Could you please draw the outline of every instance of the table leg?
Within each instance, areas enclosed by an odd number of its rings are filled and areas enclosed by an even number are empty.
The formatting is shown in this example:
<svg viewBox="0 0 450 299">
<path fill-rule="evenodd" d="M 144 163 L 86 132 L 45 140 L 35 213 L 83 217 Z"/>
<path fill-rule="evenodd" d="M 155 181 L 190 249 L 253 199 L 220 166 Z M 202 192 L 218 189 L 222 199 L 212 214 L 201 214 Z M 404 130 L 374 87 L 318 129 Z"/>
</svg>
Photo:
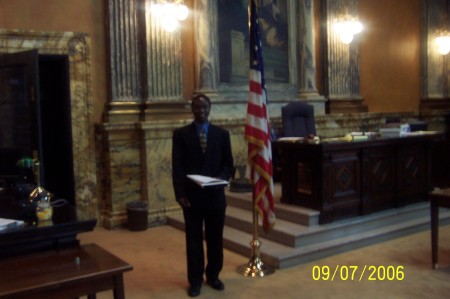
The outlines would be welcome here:
<svg viewBox="0 0 450 299">
<path fill-rule="evenodd" d="M 114 283 L 115 287 L 113 293 L 114 291 L 114 299 L 125 299 L 124 289 L 123 276 L 122 274 L 118 274 L 114 276 Z"/>
<path fill-rule="evenodd" d="M 431 199 L 431 229 L 432 261 L 432 265 L 434 269 L 438 269 L 438 241 L 439 219 L 439 207 L 435 200 Z"/>
</svg>

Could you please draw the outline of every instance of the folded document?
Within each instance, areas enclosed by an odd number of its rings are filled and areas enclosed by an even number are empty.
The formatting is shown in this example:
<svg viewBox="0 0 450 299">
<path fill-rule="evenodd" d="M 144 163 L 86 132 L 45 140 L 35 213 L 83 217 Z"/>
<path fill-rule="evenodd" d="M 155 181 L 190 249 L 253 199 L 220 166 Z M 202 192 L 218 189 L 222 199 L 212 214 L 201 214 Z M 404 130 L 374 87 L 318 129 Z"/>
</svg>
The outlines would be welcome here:
<svg viewBox="0 0 450 299">
<path fill-rule="evenodd" d="M 7 229 L 16 227 L 24 225 L 24 221 L 11 219 L 4 218 L 0 218 L 0 231 Z"/>
<path fill-rule="evenodd" d="M 230 183 L 228 181 L 211 177 L 207 176 L 192 174 L 188 174 L 187 177 L 202 187 L 215 186 L 226 186 Z"/>
</svg>

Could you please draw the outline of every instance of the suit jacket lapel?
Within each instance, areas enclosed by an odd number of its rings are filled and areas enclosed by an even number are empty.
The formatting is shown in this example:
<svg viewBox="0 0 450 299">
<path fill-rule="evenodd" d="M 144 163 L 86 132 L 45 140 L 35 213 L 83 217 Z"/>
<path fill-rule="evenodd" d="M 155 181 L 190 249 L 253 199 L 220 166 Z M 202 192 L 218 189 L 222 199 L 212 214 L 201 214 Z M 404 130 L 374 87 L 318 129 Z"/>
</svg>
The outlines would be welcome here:
<svg viewBox="0 0 450 299">
<path fill-rule="evenodd" d="M 209 152 L 214 151 L 215 143 L 215 141 L 217 137 L 217 133 L 216 128 L 212 125 L 210 124 L 209 126 L 207 140 L 207 148 L 206 152 L 208 153 Z"/>
</svg>

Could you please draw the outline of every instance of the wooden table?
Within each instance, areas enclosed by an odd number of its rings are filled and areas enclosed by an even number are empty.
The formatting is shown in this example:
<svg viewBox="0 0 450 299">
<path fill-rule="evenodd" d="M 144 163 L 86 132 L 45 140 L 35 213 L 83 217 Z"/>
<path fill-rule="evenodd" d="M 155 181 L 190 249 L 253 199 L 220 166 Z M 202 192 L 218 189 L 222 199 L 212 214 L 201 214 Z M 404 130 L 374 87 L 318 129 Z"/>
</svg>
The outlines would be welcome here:
<svg viewBox="0 0 450 299">
<path fill-rule="evenodd" d="M 434 269 L 438 269 L 438 242 L 439 220 L 439 208 L 441 207 L 450 208 L 450 187 L 445 189 L 436 189 L 431 192 L 429 197 L 430 201 L 431 219 L 431 232 L 432 254 L 432 264 Z"/>
<path fill-rule="evenodd" d="M 113 290 L 115 299 L 125 299 L 124 291 L 123 272 L 132 270 L 132 266 L 95 244 L 88 244 L 79 247 L 57 251 L 51 251 L 0 260 L 0 298 L 40 298 L 53 299 L 76 298 L 87 295 L 89 299 L 95 298 L 98 291 Z"/>
</svg>

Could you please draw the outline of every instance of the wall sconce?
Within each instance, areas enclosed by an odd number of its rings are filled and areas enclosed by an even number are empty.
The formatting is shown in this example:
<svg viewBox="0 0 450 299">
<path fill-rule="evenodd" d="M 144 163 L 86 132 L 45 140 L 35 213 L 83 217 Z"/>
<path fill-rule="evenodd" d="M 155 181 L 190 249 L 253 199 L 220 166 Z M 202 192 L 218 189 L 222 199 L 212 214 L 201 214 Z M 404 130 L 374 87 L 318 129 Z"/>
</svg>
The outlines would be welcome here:
<svg viewBox="0 0 450 299">
<path fill-rule="evenodd" d="M 441 55 L 447 55 L 450 51 L 450 34 L 447 32 L 442 32 L 436 37 L 435 41 L 438 46 L 438 50 Z"/>
<path fill-rule="evenodd" d="M 357 18 L 353 18 L 348 15 L 343 16 L 343 17 L 333 20 L 333 27 L 334 31 L 338 34 L 340 39 L 342 43 L 348 44 L 352 42 L 354 35 L 360 33 L 363 29 L 363 25 L 359 22 Z"/>
<path fill-rule="evenodd" d="M 179 25 L 179 21 L 182 21 L 186 19 L 189 13 L 189 11 L 187 7 L 182 0 L 175 0 L 171 1 L 159 1 L 150 5 L 150 11 L 152 16 L 158 19 L 163 29 L 168 32 L 172 32 L 176 30 Z"/>
</svg>

